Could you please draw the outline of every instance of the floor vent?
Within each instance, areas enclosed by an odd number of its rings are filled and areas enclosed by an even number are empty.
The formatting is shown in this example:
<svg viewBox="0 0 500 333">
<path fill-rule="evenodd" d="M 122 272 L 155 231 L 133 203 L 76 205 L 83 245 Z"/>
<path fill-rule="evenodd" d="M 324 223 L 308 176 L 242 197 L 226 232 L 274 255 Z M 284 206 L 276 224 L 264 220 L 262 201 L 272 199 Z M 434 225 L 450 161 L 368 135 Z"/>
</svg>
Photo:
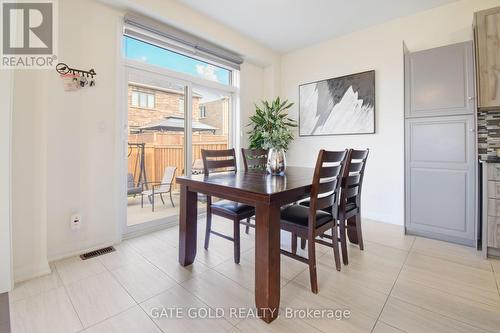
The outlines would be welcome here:
<svg viewBox="0 0 500 333">
<path fill-rule="evenodd" d="M 92 258 L 105 254 L 115 251 L 115 248 L 111 246 L 109 247 L 103 248 L 80 255 L 80 257 L 82 260 L 86 260 Z"/>
</svg>

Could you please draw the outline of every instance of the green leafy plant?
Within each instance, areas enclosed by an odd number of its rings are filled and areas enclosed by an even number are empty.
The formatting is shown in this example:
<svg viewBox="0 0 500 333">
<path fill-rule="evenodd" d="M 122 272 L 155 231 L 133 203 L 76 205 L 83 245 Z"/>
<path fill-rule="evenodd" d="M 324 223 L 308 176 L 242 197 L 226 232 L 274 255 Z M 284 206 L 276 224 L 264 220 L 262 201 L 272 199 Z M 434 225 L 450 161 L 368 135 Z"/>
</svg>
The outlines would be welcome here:
<svg viewBox="0 0 500 333">
<path fill-rule="evenodd" d="M 272 148 L 279 149 L 283 149 L 287 150 L 289 145 L 293 138 L 292 128 L 297 126 L 296 121 L 288 117 L 288 109 L 294 105 L 286 100 L 282 102 L 279 97 L 272 102 L 262 101 L 261 106 L 255 105 L 256 111 L 254 115 L 250 119 L 251 123 L 246 126 L 252 126 L 252 130 L 248 132 L 250 135 L 250 148 L 255 149 L 268 149 Z"/>
</svg>

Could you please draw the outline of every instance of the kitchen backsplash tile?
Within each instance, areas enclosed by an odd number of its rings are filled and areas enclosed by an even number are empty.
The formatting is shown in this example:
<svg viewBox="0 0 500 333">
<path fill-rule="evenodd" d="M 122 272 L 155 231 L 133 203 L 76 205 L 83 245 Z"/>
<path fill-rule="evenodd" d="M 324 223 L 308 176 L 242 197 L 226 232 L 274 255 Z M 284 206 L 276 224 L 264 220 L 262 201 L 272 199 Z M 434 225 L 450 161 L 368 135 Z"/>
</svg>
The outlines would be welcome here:
<svg viewBox="0 0 500 333">
<path fill-rule="evenodd" d="M 478 151 L 480 159 L 485 159 L 489 156 L 496 156 L 496 149 L 500 147 L 500 110 L 491 110 L 489 111 L 478 111 L 478 122 L 477 126 L 478 144 Z"/>
</svg>

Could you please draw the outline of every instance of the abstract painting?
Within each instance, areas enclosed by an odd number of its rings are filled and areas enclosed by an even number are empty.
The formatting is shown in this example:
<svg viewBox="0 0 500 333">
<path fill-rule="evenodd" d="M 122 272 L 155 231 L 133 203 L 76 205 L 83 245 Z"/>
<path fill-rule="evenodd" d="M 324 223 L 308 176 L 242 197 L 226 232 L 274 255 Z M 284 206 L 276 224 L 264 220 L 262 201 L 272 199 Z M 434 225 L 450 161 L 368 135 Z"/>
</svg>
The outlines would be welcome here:
<svg viewBox="0 0 500 333">
<path fill-rule="evenodd" d="M 299 136 L 305 136 L 351 134 L 364 134 L 375 133 L 375 70 L 365 72 L 299 85 Z"/>
</svg>

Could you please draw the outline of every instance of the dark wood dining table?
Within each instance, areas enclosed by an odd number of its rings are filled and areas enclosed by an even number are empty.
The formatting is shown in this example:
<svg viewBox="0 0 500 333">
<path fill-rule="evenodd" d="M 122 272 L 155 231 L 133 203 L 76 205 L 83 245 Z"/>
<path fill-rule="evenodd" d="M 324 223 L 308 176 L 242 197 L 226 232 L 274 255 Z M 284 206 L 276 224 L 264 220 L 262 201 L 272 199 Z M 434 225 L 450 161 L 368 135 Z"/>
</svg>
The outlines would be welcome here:
<svg viewBox="0 0 500 333">
<path fill-rule="evenodd" d="M 197 207 L 198 193 L 251 205 L 256 208 L 255 228 L 255 302 L 259 317 L 268 323 L 273 321 L 278 315 L 280 299 L 280 207 L 292 203 L 309 196 L 311 190 L 314 168 L 288 167 L 284 176 L 275 176 L 264 173 L 254 172 L 230 172 L 213 174 L 209 176 L 199 175 L 177 177 L 177 182 L 181 187 L 180 200 L 179 263 L 184 266 L 190 265 L 195 261 L 197 246 Z"/>
</svg>

